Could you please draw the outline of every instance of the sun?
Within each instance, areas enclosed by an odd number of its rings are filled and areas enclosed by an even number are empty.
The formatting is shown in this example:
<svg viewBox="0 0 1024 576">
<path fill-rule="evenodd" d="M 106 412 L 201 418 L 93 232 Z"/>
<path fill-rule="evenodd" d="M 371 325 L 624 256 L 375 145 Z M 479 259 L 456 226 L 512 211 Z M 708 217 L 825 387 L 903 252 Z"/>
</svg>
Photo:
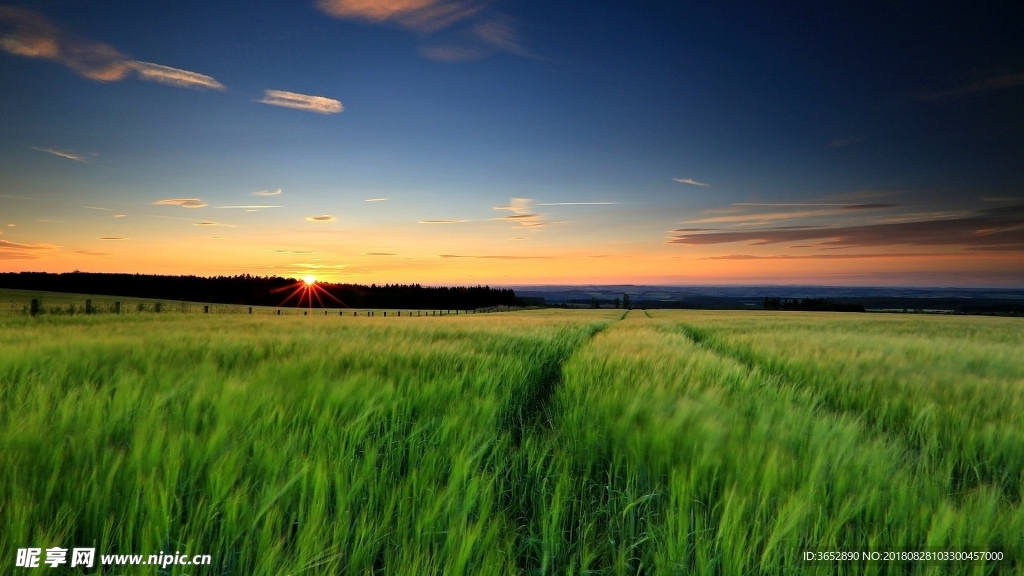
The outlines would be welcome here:
<svg viewBox="0 0 1024 576">
<path fill-rule="evenodd" d="M 315 276 L 311 275 L 307 275 L 303 277 L 303 279 L 304 283 L 308 286 L 310 286 L 316 283 L 316 279 Z"/>
</svg>

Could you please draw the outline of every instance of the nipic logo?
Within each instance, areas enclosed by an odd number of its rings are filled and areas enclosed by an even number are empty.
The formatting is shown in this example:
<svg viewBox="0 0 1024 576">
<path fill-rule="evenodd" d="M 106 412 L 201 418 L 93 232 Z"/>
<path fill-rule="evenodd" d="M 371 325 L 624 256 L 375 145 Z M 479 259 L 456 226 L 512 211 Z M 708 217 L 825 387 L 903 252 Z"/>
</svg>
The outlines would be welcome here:
<svg viewBox="0 0 1024 576">
<path fill-rule="evenodd" d="M 18 548 L 16 562 L 17 567 L 33 568 L 39 567 L 41 556 L 44 551 L 40 548 Z M 95 548 L 75 548 L 71 550 L 70 567 L 93 567 L 95 558 Z M 68 563 L 67 555 L 68 549 L 53 547 L 45 550 L 45 558 L 42 562 L 54 568 Z"/>
</svg>

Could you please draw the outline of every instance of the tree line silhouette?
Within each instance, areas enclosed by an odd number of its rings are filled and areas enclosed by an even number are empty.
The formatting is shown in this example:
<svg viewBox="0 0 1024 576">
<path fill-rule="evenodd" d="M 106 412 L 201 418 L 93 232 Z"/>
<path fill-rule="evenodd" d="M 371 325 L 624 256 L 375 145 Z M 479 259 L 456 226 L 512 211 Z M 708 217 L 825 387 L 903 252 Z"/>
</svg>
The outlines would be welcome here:
<svg viewBox="0 0 1024 576">
<path fill-rule="evenodd" d="M 802 300 L 765 297 L 763 306 L 765 310 L 808 311 L 862 312 L 866 311 L 862 305 L 858 304 L 839 304 L 831 302 L 823 298 L 803 298 Z"/>
<path fill-rule="evenodd" d="M 273 276 L 262 277 L 249 275 L 208 277 L 76 272 L 67 273 L 48 273 L 36 272 L 0 273 L 0 288 L 87 294 L 226 304 L 279 306 L 300 283 L 296 279 Z M 522 306 L 512 289 L 483 286 L 451 287 L 426 287 L 416 284 L 359 285 L 318 282 L 319 287 L 341 302 L 321 297 L 323 307 L 438 309 L 465 310 L 496 306 Z M 300 306 L 293 297 L 286 306 Z"/>
</svg>

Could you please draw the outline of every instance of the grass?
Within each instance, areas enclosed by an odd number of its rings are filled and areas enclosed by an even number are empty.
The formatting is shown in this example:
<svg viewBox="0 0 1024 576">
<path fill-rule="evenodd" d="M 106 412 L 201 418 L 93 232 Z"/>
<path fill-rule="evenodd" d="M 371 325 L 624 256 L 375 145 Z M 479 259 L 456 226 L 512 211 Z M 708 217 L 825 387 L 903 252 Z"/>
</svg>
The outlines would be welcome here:
<svg viewBox="0 0 1024 576">
<path fill-rule="evenodd" d="M 167 314 L 9 316 L 0 319 L 0 548 L 10 569 L 17 547 L 95 546 L 98 554 L 153 554 L 162 551 L 211 554 L 213 566 L 93 570 L 105 574 L 882 574 L 1024 574 L 1019 558 L 1003 563 L 806 563 L 800 554 L 811 549 L 1019 548 L 1024 535 L 1022 501 L 1024 367 L 1021 322 L 1015 319 L 650 311 L 580 310 L 430 318 L 218 316 Z"/>
</svg>

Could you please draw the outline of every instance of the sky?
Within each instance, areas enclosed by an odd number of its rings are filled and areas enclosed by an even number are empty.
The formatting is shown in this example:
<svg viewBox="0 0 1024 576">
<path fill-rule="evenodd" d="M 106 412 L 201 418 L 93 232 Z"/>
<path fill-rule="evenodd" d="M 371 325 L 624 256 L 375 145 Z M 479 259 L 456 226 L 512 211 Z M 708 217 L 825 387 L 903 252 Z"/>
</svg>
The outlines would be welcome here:
<svg viewBox="0 0 1024 576">
<path fill-rule="evenodd" d="M 869 1 L 807 2 L 659 2 L 454 0 L 126 1 L 37 0 L 0 5 L 0 271 L 72 271 L 215 275 L 280 275 L 352 283 L 491 284 L 781 284 L 1024 287 L 1024 4 Z"/>
</svg>

